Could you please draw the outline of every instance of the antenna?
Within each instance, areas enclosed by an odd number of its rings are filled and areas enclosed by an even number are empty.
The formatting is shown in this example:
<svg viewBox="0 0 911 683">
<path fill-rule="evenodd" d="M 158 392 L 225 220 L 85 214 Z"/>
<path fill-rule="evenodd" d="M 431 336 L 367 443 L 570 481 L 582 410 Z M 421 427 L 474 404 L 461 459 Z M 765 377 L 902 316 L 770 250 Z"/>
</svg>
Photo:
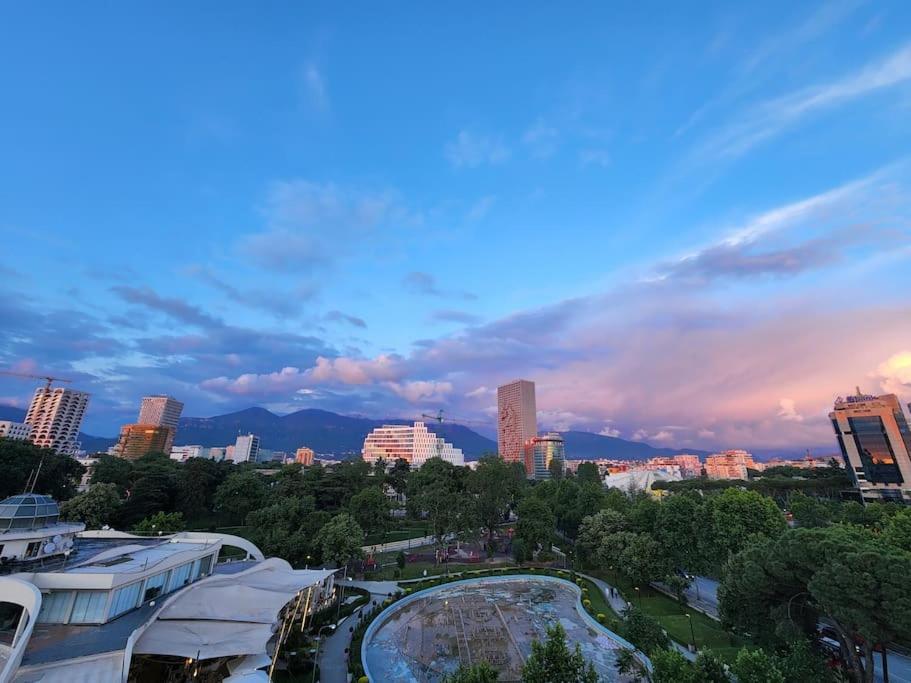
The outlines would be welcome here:
<svg viewBox="0 0 911 683">
<path fill-rule="evenodd" d="M 34 479 L 31 483 L 28 493 L 33 493 L 35 485 L 37 484 L 37 480 L 40 474 L 41 469 L 44 461 L 43 455 L 36 472 L 35 473 Z"/>
</svg>

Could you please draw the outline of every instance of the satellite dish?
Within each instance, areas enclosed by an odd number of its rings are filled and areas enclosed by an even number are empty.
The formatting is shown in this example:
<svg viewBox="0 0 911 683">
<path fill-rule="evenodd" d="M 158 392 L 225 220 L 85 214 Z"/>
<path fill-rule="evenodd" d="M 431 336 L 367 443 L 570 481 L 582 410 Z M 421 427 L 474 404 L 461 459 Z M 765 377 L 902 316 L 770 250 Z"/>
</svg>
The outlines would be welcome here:
<svg viewBox="0 0 911 683">
<path fill-rule="evenodd" d="M 52 542 L 50 542 L 45 545 L 43 549 L 46 555 L 54 552 L 57 548 L 56 544 Z"/>
<path fill-rule="evenodd" d="M 53 543 L 58 545 L 62 542 L 62 537 L 58 534 L 53 537 L 52 540 Z"/>
<path fill-rule="evenodd" d="M 68 538 L 67 538 L 63 544 L 64 548 L 68 549 L 72 548 L 74 544 L 72 539 Z"/>
</svg>

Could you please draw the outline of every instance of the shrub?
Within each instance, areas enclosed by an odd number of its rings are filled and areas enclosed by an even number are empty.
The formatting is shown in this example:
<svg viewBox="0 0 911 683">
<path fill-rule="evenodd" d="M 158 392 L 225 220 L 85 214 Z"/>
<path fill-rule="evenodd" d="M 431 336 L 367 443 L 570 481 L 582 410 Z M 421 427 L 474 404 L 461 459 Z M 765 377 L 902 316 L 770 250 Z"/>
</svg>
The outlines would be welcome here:
<svg viewBox="0 0 911 683">
<path fill-rule="evenodd" d="M 602 624 L 606 623 L 606 615 L 603 613 L 598 613 L 596 617 L 598 622 Z"/>
<path fill-rule="evenodd" d="M 362 676 L 358 679 L 358 683 L 369 683 L 369 680 L 367 676 L 365 675 L 363 676 Z"/>
<path fill-rule="evenodd" d="M 589 609 L 591 606 L 591 600 L 587 599 L 584 599 L 583 602 L 583 606 L 587 609 Z"/>
</svg>

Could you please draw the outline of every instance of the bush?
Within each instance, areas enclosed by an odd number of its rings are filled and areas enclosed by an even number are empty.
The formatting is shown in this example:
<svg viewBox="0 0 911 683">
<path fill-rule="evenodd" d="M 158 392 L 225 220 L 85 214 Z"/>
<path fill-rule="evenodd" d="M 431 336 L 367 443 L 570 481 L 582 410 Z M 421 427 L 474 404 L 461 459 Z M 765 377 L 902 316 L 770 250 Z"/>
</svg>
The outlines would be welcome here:
<svg viewBox="0 0 911 683">
<path fill-rule="evenodd" d="M 606 615 L 603 613 L 598 613 L 596 617 L 598 622 L 602 624 L 606 623 Z"/>
<path fill-rule="evenodd" d="M 365 675 L 363 676 L 362 676 L 358 679 L 358 683 L 369 683 L 369 680 L 367 676 Z"/>
<path fill-rule="evenodd" d="M 591 600 L 585 598 L 582 602 L 583 606 L 588 610 L 591 606 Z"/>
</svg>

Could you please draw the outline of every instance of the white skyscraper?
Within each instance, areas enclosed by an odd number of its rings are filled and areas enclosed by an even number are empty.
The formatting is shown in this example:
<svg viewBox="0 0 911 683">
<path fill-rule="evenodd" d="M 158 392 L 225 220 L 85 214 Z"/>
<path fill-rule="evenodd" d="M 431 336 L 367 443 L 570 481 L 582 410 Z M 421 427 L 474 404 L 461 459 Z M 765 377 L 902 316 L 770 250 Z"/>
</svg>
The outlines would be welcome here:
<svg viewBox="0 0 911 683">
<path fill-rule="evenodd" d="M 230 459 L 235 463 L 248 462 L 256 462 L 260 447 L 260 438 L 252 434 L 246 435 L 239 435 L 236 440 Z"/>
<path fill-rule="evenodd" d="M 439 457 L 458 466 L 464 466 L 464 457 L 461 449 L 456 448 L 429 430 L 424 422 L 416 422 L 412 425 L 386 425 L 376 428 L 366 437 L 361 455 L 365 461 L 371 464 L 382 458 L 389 466 L 399 459 L 403 459 L 410 463 L 413 468 L 418 468 L 431 458 Z"/>
<path fill-rule="evenodd" d="M 498 388 L 498 451 L 501 458 L 508 462 L 525 462 L 525 447 L 537 434 L 535 388 L 534 382 L 523 380 L 517 380 Z"/>
<path fill-rule="evenodd" d="M 143 397 L 137 424 L 164 426 L 170 427 L 176 431 L 184 404 L 172 397 L 163 395 Z"/>
<path fill-rule="evenodd" d="M 31 441 L 36 445 L 53 449 L 60 454 L 75 455 L 79 448 L 78 436 L 86 408 L 90 397 L 88 393 L 76 391 L 70 389 L 42 387 L 36 390 L 24 421 L 31 427 Z"/>
</svg>

